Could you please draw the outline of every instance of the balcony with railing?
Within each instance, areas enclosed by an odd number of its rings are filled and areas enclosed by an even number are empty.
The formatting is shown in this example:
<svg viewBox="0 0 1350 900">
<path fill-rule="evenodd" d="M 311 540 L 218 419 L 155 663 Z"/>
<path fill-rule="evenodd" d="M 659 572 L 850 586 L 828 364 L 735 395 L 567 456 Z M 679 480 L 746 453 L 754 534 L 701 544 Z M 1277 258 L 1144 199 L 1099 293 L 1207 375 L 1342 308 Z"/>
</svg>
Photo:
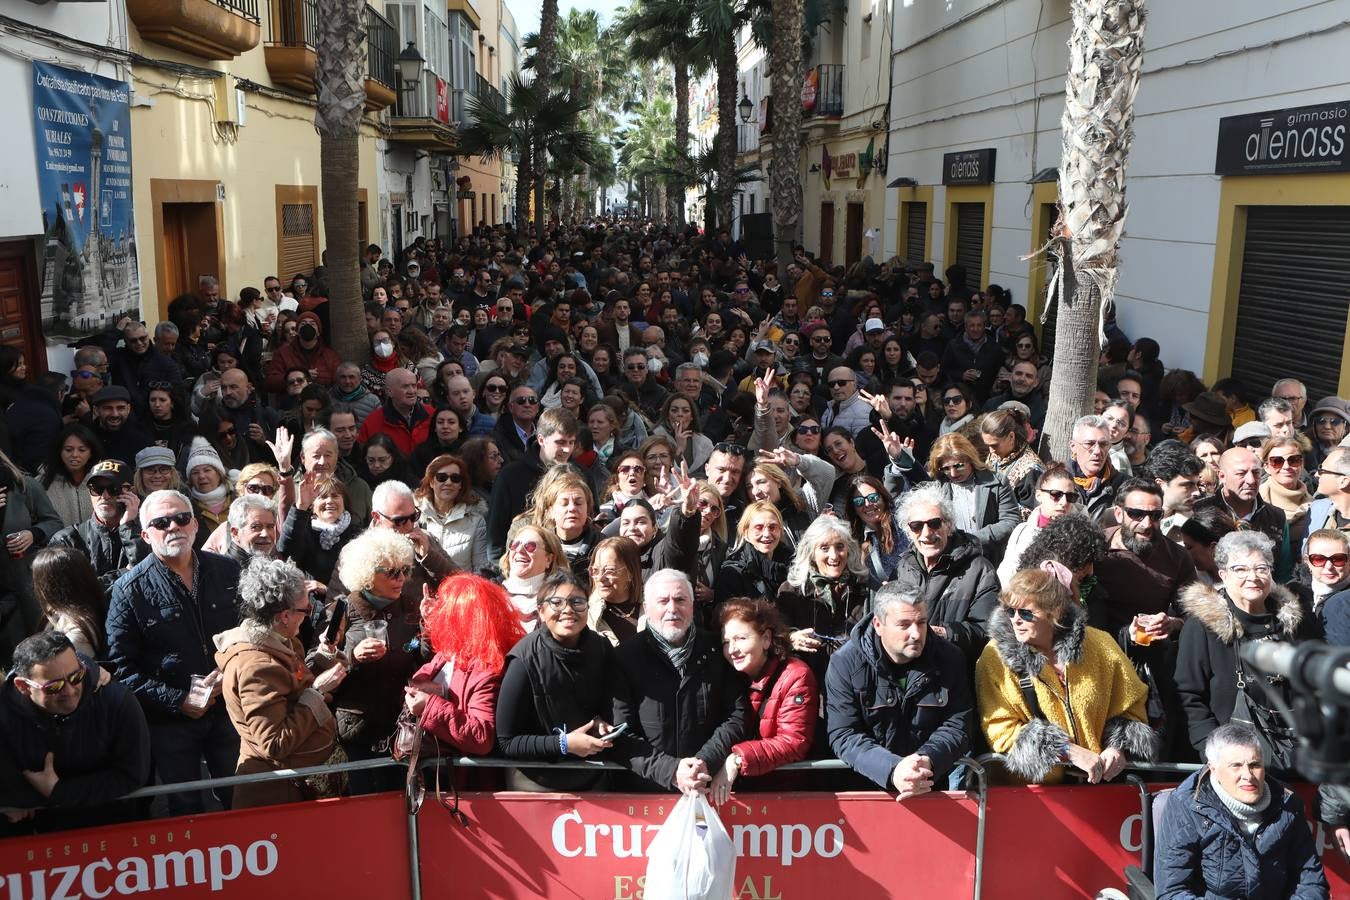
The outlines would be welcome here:
<svg viewBox="0 0 1350 900">
<path fill-rule="evenodd" d="M 480 101 L 499 113 L 505 111 L 506 103 L 503 94 L 485 78 L 477 74 L 475 92 Z"/>
<path fill-rule="evenodd" d="M 264 0 L 127 0 L 126 7 L 129 18 L 137 27 L 143 39 L 209 60 L 229 60 L 257 46 L 261 37 L 259 5 Z"/>
<path fill-rule="evenodd" d="M 319 11 L 318 0 L 271 0 L 268 37 L 264 49 L 266 65 L 272 82 L 304 93 L 315 93 L 314 76 L 317 57 Z"/>
<path fill-rule="evenodd" d="M 399 49 L 397 32 L 392 23 L 368 4 L 365 10 L 367 42 L 367 70 L 365 78 L 366 108 L 372 111 L 392 106 L 397 101 L 398 81 L 397 56 Z"/>
<path fill-rule="evenodd" d="M 804 80 L 802 95 L 803 120 L 814 119 L 838 119 L 843 115 L 844 99 L 844 66 L 840 64 L 821 64 L 807 71 Z"/>
<path fill-rule="evenodd" d="M 463 121 L 464 105 L 464 92 L 450 88 L 448 83 L 437 77 L 431 70 L 423 70 L 419 81 L 399 91 L 393 114 L 389 120 L 391 140 L 432 152 L 451 152 L 457 144 L 453 127 Z"/>
</svg>

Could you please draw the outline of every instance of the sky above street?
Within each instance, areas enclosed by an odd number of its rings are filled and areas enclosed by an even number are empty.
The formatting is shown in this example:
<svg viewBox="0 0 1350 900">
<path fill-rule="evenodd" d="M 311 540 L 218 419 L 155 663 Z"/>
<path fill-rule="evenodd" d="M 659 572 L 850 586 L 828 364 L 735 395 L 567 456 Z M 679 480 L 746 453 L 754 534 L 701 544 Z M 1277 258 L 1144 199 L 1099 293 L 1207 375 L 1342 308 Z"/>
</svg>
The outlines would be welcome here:
<svg viewBox="0 0 1350 900">
<path fill-rule="evenodd" d="M 539 25 L 540 3 L 535 0 L 508 0 L 508 5 L 517 22 L 521 38 L 538 30 Z M 587 2 L 571 2 L 571 0 L 559 0 L 559 15 L 565 15 L 569 9 L 590 10 L 595 9 L 600 15 L 602 25 L 611 24 L 616 11 L 625 4 L 624 0 L 587 0 Z"/>
</svg>

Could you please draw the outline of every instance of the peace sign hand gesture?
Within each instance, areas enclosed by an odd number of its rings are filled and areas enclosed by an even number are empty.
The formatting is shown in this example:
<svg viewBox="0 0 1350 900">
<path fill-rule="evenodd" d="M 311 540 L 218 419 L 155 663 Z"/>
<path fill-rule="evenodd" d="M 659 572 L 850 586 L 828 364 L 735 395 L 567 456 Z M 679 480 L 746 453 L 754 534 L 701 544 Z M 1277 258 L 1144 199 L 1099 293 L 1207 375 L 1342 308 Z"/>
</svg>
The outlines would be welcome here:
<svg viewBox="0 0 1350 900">
<path fill-rule="evenodd" d="M 859 394 L 866 403 L 874 409 L 881 418 L 883 422 L 890 418 L 891 413 L 888 402 L 885 396 L 881 394 L 873 394 L 863 390 L 859 390 Z"/>
<path fill-rule="evenodd" d="M 884 417 L 880 424 L 880 429 L 874 427 L 870 430 L 881 442 L 888 457 L 893 461 L 899 459 L 903 451 L 914 448 L 913 438 L 902 439 L 900 435 L 889 428 L 887 421 Z"/>
<path fill-rule="evenodd" d="M 775 371 L 773 367 L 767 367 L 763 376 L 754 380 L 754 387 L 756 402 L 759 407 L 767 406 L 770 392 L 775 386 Z"/>
<path fill-rule="evenodd" d="M 672 501 L 679 499 L 683 513 L 687 516 L 692 516 L 697 510 L 698 494 L 696 490 L 696 480 L 690 476 L 687 461 L 682 460 L 678 472 L 672 474 L 672 478 L 677 486 L 669 492 Z"/>
<path fill-rule="evenodd" d="M 760 461 L 769 462 L 788 469 L 796 468 L 801 463 L 801 454 L 786 447 L 781 447 L 770 450 L 760 450 Z"/>
</svg>

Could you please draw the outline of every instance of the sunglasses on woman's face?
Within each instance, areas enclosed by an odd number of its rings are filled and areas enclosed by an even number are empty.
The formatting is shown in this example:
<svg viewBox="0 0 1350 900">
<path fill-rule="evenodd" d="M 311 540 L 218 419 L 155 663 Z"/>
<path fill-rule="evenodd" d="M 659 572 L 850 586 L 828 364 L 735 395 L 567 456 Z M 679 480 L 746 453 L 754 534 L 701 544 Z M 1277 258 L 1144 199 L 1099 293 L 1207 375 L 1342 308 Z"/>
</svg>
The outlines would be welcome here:
<svg viewBox="0 0 1350 900">
<path fill-rule="evenodd" d="M 535 541 L 517 541 L 510 542 L 509 549 L 512 552 L 522 551 L 527 554 L 533 554 L 538 550 L 539 544 Z"/>
<path fill-rule="evenodd" d="M 797 434 L 806 435 L 817 435 L 820 433 L 821 429 L 819 425 L 799 425 L 796 429 Z"/>
<path fill-rule="evenodd" d="M 399 580 L 406 579 L 411 574 L 413 567 L 408 565 L 395 567 L 377 566 L 375 571 L 392 579 Z"/>
<path fill-rule="evenodd" d="M 1343 553 L 1339 553 L 1328 555 L 1310 553 L 1307 557 L 1309 564 L 1316 569 L 1325 566 L 1328 562 L 1333 566 L 1339 568 L 1346 566 L 1350 559 L 1350 555 Z"/>
<path fill-rule="evenodd" d="M 1304 458 L 1302 454 L 1293 454 L 1286 456 L 1281 456 L 1272 454 L 1267 457 L 1267 462 L 1270 467 L 1275 470 L 1280 470 L 1287 462 L 1291 468 L 1299 468 L 1303 465 Z"/>
<path fill-rule="evenodd" d="M 449 482 L 455 484 L 461 484 L 463 480 L 462 474 L 458 472 L 438 472 L 433 475 L 436 482 L 441 483 Z"/>
<path fill-rule="evenodd" d="M 958 394 L 958 395 L 945 396 L 941 399 L 944 406 L 958 405 L 964 402 L 964 397 Z"/>
<path fill-rule="evenodd" d="M 1062 502 L 1065 498 L 1074 496 L 1077 492 L 1045 489 L 1041 491 L 1048 496 L 1056 503 Z"/>
<path fill-rule="evenodd" d="M 878 492 L 872 492 L 864 496 L 857 496 L 853 497 L 851 502 L 855 508 L 860 508 L 866 505 L 875 505 L 880 504 L 882 497 Z"/>
<path fill-rule="evenodd" d="M 1021 608 L 1005 607 L 1008 614 L 1013 620 L 1020 620 L 1025 623 L 1030 624 L 1034 623 L 1038 620 L 1038 616 L 1035 611 L 1025 608 Z"/>
<path fill-rule="evenodd" d="M 277 488 L 273 485 L 262 483 L 250 483 L 245 485 L 245 491 L 250 494 L 260 495 L 271 497 L 275 495 Z"/>
</svg>

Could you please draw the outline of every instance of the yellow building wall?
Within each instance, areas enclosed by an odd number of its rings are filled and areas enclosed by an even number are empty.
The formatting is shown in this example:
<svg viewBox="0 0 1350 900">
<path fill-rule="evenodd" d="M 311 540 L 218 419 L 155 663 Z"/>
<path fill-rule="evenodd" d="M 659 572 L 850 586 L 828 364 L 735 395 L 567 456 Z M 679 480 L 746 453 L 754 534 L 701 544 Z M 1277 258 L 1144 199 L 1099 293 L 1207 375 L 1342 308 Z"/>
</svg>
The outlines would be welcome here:
<svg viewBox="0 0 1350 900">
<path fill-rule="evenodd" d="M 244 126 L 219 125 L 218 100 L 231 101 L 236 76 L 264 86 L 269 81 L 261 45 L 226 63 L 211 63 L 156 44 L 140 41 L 133 27 L 133 50 L 160 59 L 176 59 L 199 67 L 225 70 L 229 97 L 217 88 L 216 79 L 171 73 L 140 65 L 133 69 L 133 87 L 138 98 L 147 97 L 152 105 L 132 107 L 133 183 L 144 316 L 149 323 L 165 318 L 170 296 L 160 296 L 162 236 L 155 231 L 156 213 L 151 181 L 157 181 L 162 196 L 165 181 L 218 182 L 224 191 L 217 213 L 223 267 L 217 272 L 223 297 L 235 298 L 246 285 L 261 289 L 264 276 L 275 274 L 286 280 L 292 273 L 278 272 L 277 185 L 320 188 L 320 138 L 314 126 L 314 105 L 300 100 L 245 91 Z M 365 188 L 367 235 L 379 242 L 379 199 L 376 176 L 378 124 L 373 114 L 367 114 L 361 132 L 359 188 Z M 316 224 L 319 254 L 324 248 L 321 195 Z"/>
</svg>

